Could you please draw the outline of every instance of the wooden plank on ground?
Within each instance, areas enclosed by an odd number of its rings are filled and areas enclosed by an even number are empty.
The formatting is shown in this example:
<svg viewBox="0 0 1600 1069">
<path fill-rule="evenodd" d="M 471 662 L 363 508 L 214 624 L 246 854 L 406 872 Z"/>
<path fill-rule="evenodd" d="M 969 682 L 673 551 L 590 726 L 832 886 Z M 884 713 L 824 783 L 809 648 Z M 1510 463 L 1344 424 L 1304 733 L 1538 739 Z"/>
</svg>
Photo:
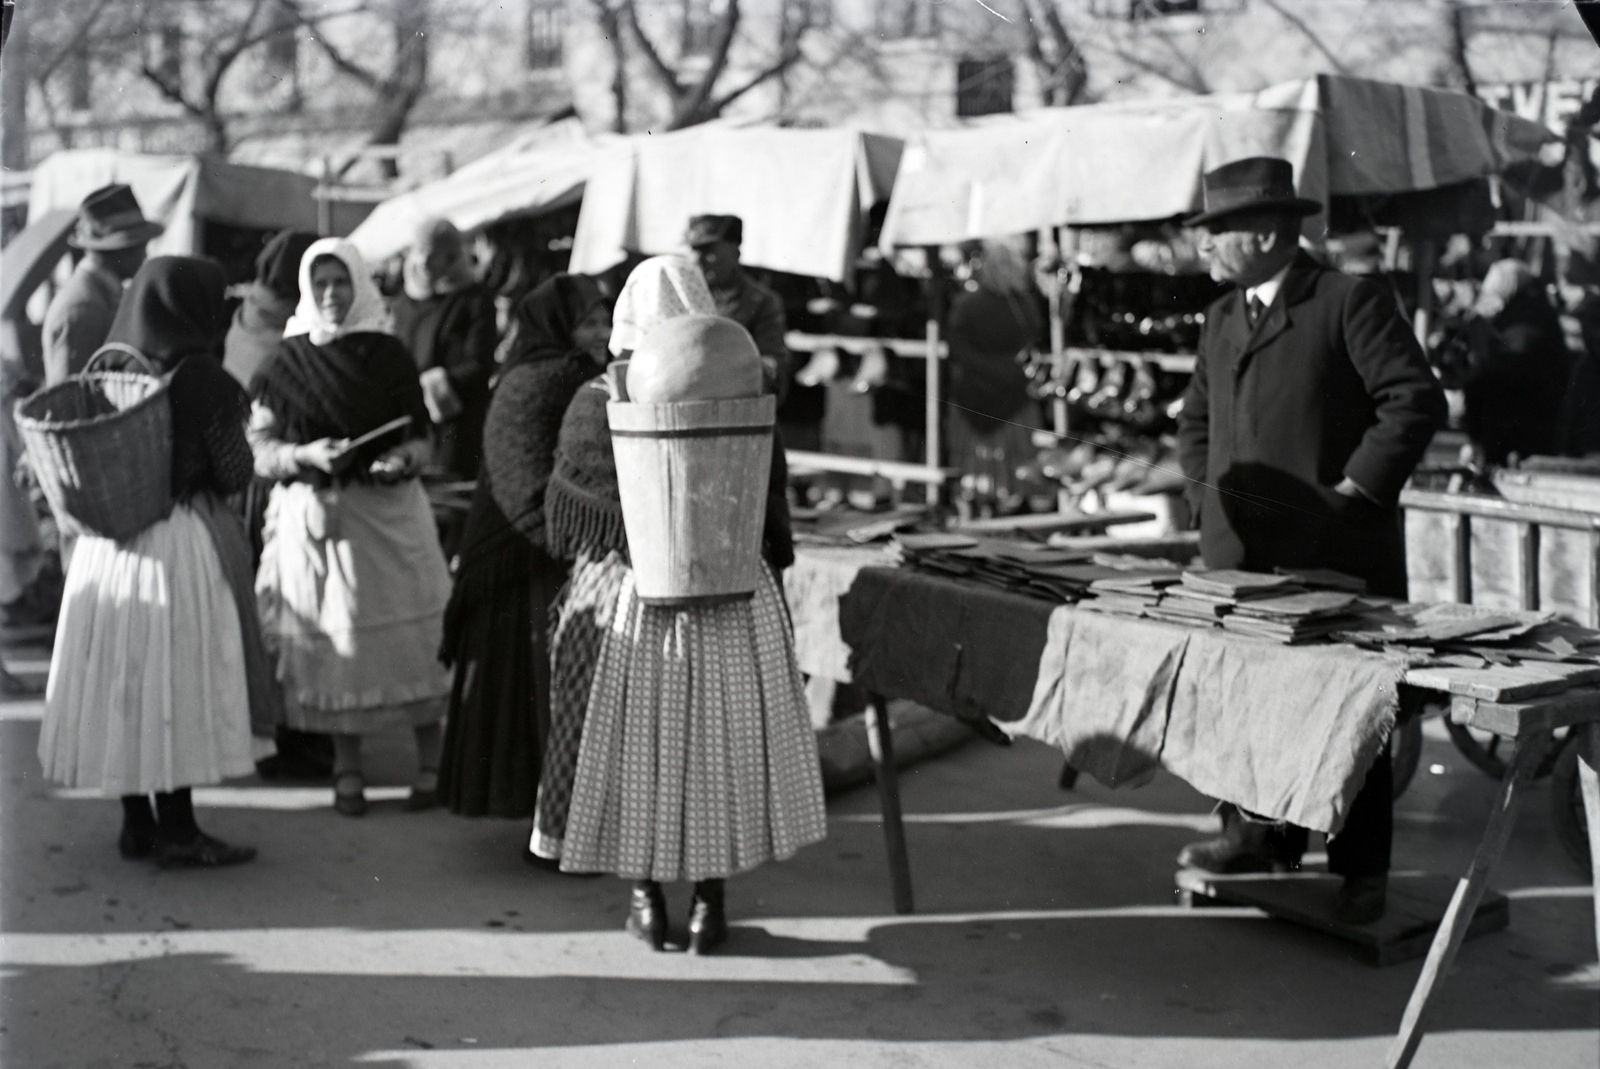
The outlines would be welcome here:
<svg viewBox="0 0 1600 1069">
<path fill-rule="evenodd" d="M 1275 918 L 1316 930 L 1351 944 L 1359 955 L 1370 964 L 1381 966 L 1425 956 L 1458 882 L 1447 876 L 1424 874 L 1390 874 L 1386 914 L 1368 926 L 1342 924 L 1333 918 L 1333 903 L 1343 878 L 1328 873 L 1307 871 L 1279 874 L 1220 875 L 1187 868 L 1176 873 L 1177 887 L 1192 904 L 1214 903 L 1258 908 Z M 1506 928 L 1509 922 L 1509 904 L 1505 896 L 1491 893 L 1484 898 L 1468 929 L 1469 938 Z"/>
</svg>

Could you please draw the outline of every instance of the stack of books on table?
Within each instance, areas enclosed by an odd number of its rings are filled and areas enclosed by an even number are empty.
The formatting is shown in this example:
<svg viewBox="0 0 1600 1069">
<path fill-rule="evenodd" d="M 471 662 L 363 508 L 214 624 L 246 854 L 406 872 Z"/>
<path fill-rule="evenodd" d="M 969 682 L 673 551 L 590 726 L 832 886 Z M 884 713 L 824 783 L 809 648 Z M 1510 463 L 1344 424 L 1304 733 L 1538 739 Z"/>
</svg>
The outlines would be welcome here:
<svg viewBox="0 0 1600 1069">
<path fill-rule="evenodd" d="M 1359 606 L 1357 596 L 1347 592 L 1323 590 L 1270 596 L 1243 600 L 1222 621 L 1223 629 L 1287 644 L 1293 644 L 1323 637 L 1352 626 L 1358 619 L 1350 610 Z"/>
<path fill-rule="evenodd" d="M 1180 581 L 1177 574 L 1144 571 L 1097 580 L 1089 585 L 1090 599 L 1081 603 L 1084 609 L 1116 615 L 1143 616 L 1160 604 L 1163 591 L 1176 585 Z"/>
</svg>

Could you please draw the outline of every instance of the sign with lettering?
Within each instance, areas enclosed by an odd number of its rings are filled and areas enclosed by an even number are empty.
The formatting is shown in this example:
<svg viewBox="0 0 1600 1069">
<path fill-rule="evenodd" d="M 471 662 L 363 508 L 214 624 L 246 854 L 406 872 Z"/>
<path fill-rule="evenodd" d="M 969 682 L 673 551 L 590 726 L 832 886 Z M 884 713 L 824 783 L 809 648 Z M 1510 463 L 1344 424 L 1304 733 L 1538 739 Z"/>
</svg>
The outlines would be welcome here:
<svg viewBox="0 0 1600 1069">
<path fill-rule="evenodd" d="M 1478 86 L 1477 93 L 1481 100 L 1498 109 L 1511 112 L 1525 119 L 1543 124 L 1558 133 L 1564 133 L 1566 121 L 1590 98 L 1600 84 L 1600 78 L 1561 78 L 1548 81 L 1492 84 Z"/>
</svg>

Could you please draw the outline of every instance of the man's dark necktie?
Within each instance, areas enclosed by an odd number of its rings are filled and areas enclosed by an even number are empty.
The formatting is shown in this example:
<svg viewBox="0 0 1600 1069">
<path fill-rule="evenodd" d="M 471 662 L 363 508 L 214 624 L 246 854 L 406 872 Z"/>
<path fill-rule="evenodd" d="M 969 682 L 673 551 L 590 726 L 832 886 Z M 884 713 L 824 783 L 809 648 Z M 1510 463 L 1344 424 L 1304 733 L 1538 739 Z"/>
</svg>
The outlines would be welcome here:
<svg viewBox="0 0 1600 1069">
<path fill-rule="evenodd" d="M 1247 313 L 1249 324 L 1253 327 L 1259 323 L 1266 311 L 1266 306 L 1256 297 L 1252 295 L 1248 298 Z"/>
</svg>

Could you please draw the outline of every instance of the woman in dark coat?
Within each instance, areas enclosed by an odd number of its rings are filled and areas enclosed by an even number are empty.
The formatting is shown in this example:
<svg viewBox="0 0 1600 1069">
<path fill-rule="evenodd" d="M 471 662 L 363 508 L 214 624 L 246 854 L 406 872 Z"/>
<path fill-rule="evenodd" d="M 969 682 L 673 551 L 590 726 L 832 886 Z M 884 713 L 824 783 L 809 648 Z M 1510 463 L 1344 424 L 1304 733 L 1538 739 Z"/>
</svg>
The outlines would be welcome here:
<svg viewBox="0 0 1600 1069">
<path fill-rule="evenodd" d="M 483 464 L 460 546 L 454 587 L 445 622 L 443 659 L 455 669 L 439 784 L 442 803 L 463 816 L 529 817 L 532 813 L 549 718 L 550 681 L 547 624 L 549 609 L 566 578 L 566 567 L 546 553 L 544 499 L 563 413 L 580 386 L 603 370 L 611 317 L 593 280 L 580 276 L 557 275 L 523 298 L 516 309 L 516 343 L 498 383 L 485 423 Z"/>
</svg>

